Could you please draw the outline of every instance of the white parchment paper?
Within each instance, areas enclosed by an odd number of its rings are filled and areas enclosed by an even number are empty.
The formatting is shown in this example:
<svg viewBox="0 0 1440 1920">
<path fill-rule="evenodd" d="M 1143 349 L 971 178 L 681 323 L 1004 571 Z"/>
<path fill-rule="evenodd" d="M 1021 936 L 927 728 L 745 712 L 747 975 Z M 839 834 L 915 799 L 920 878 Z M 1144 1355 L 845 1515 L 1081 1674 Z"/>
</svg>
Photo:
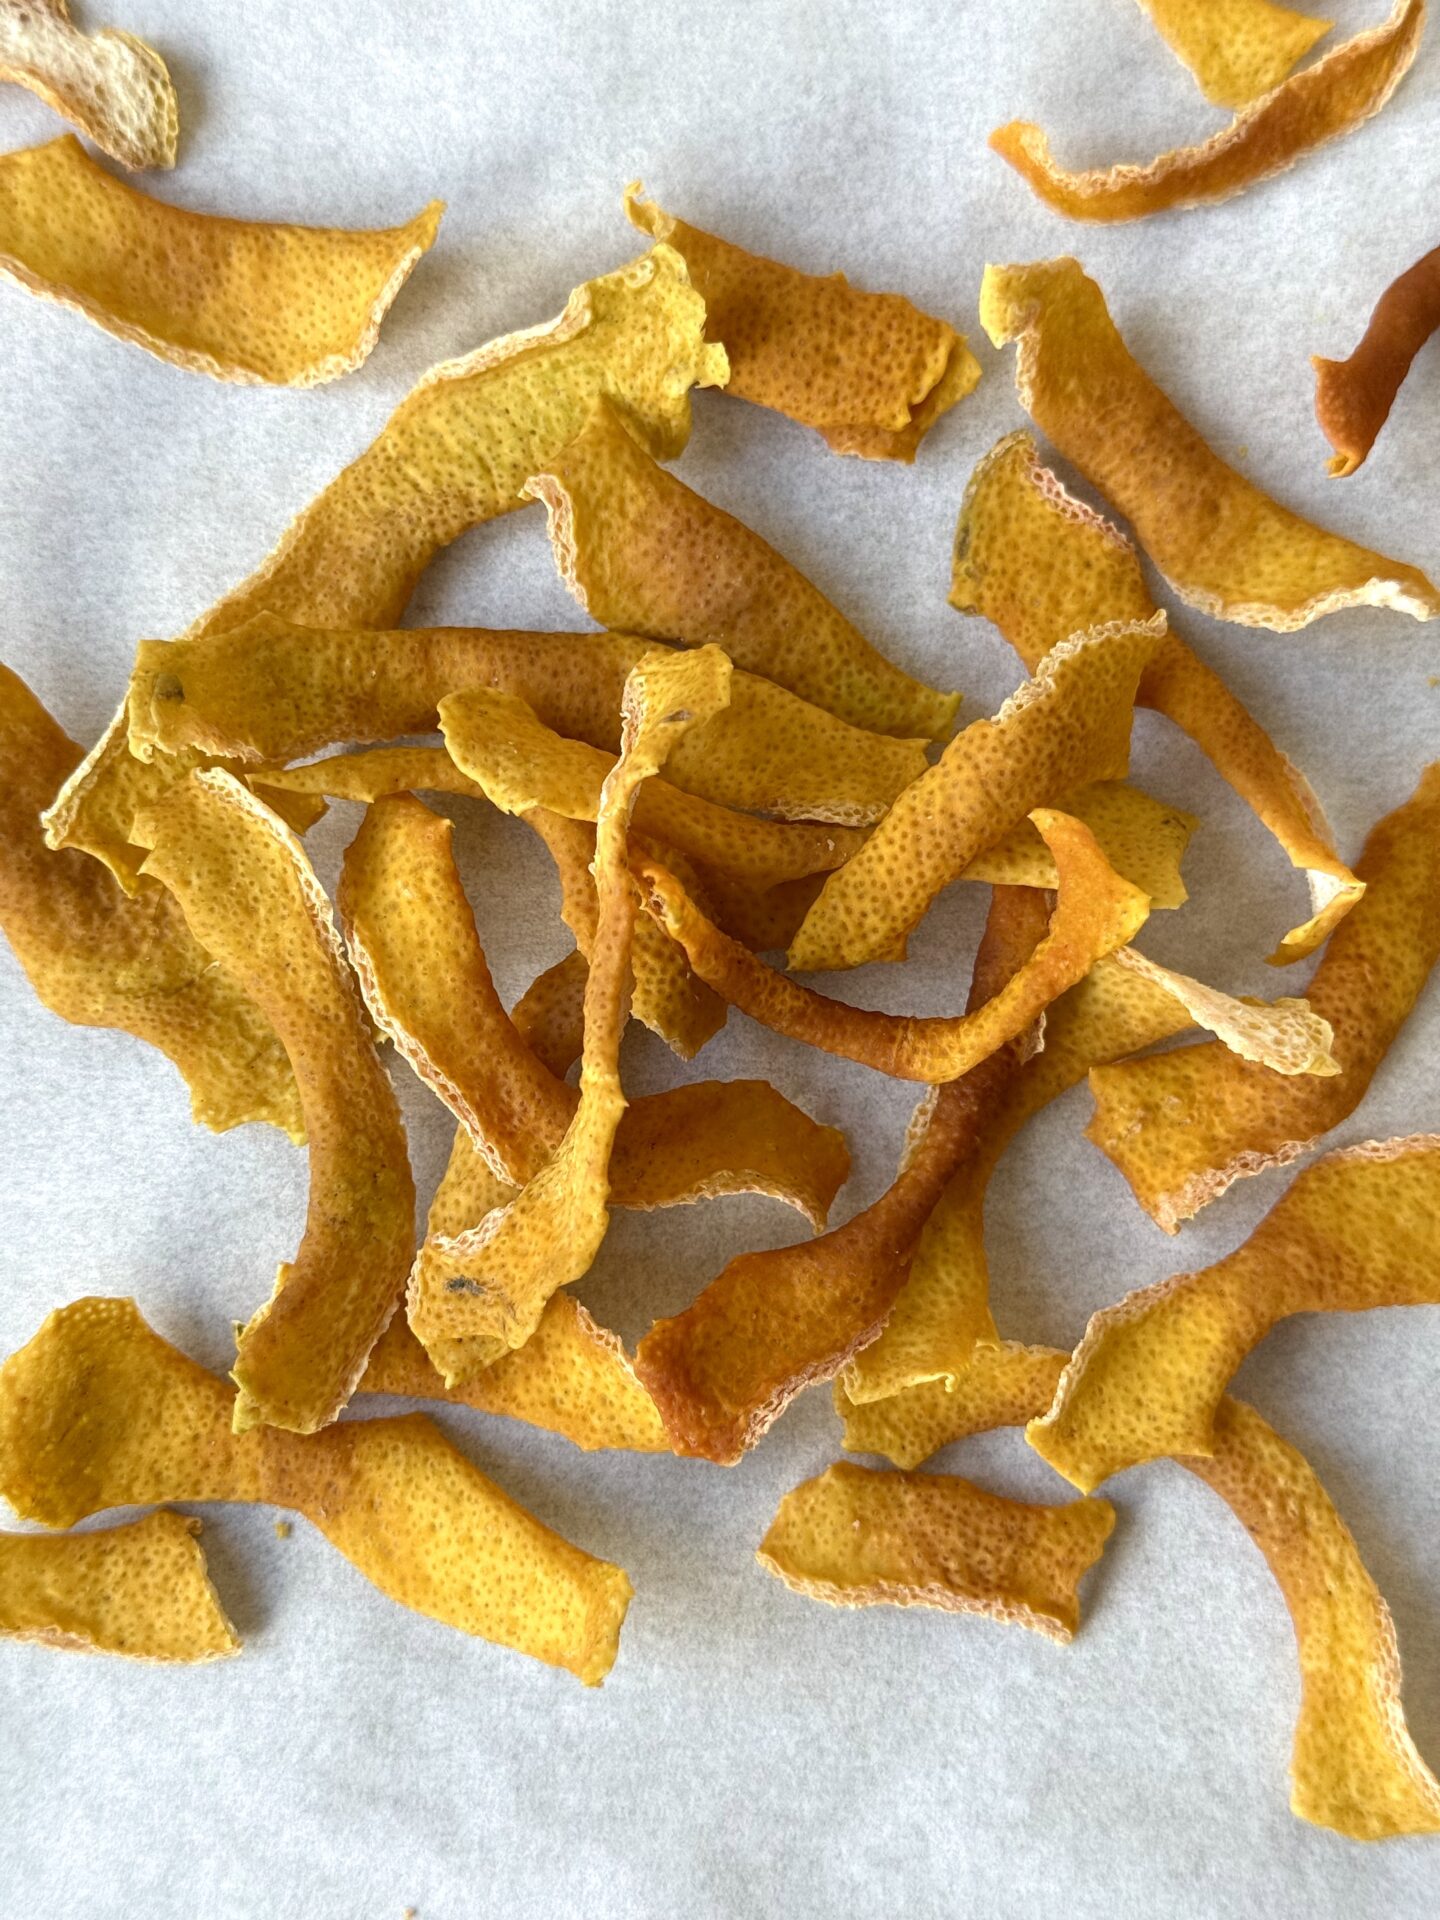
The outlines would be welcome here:
<svg viewBox="0 0 1440 1920">
<path fill-rule="evenodd" d="M 969 332 L 985 378 L 930 437 L 914 470 L 837 459 L 803 429 L 719 395 L 701 395 L 682 474 L 802 565 L 894 657 L 989 713 L 1021 676 L 996 634 L 946 607 L 952 525 L 970 465 L 1020 415 L 1009 361 L 980 337 L 974 309 L 983 263 L 1075 251 L 1098 276 L 1130 344 L 1217 448 L 1292 506 L 1440 574 L 1440 348 L 1423 354 L 1369 465 L 1351 482 L 1327 481 L 1307 354 L 1349 352 L 1380 289 L 1434 241 L 1440 45 L 1433 37 L 1381 119 L 1230 205 L 1109 229 L 1072 227 L 1044 209 L 983 142 L 1015 113 L 1044 121 L 1067 163 L 1144 158 L 1220 122 L 1129 0 L 589 0 L 351 0 L 310 5 L 114 0 L 119 21 L 164 50 L 181 92 L 180 167 L 149 185 L 193 208 L 326 223 L 391 224 L 439 194 L 450 212 L 359 374 L 313 394 L 227 388 L 174 370 L 19 292 L 0 288 L 0 651 L 83 741 L 110 716 L 140 637 L 172 635 L 263 558 L 292 514 L 365 445 L 428 364 L 557 311 L 572 284 L 641 250 L 618 199 L 637 174 L 665 205 L 760 251 L 906 293 Z M 556 1438 L 477 1415 L 440 1415 L 458 1445 L 550 1523 L 629 1569 L 638 1593 L 603 1693 L 395 1608 L 304 1526 L 282 1541 L 263 1510 L 209 1510 L 203 1544 L 247 1648 L 240 1660 L 188 1672 L 0 1647 L 0 1911 L 32 1920 L 336 1920 L 783 1915 L 1420 1916 L 1437 1911 L 1436 1842 L 1361 1848 L 1291 1818 L 1286 1771 L 1299 1686 L 1291 1628 L 1271 1576 L 1232 1514 L 1178 1468 L 1137 1470 L 1111 1488 L 1121 1518 L 1068 1651 L 1013 1629 L 921 1612 L 832 1613 L 784 1591 L 751 1558 L 781 1493 L 837 1455 L 839 1431 L 824 1390 L 808 1395 L 740 1468 L 578 1453 Z M 69 1029 L 39 1006 L 7 950 L 0 950 L 1 1351 L 27 1340 L 50 1307 L 87 1292 L 134 1294 L 156 1327 L 216 1368 L 301 1232 L 305 1157 L 261 1127 L 216 1139 L 190 1126 L 186 1091 L 163 1057 L 122 1036 Z M 1415 1311 L 1286 1323 L 1243 1369 L 1238 1385 L 1318 1467 L 1396 1614 L 1414 1735 L 1440 1761 L 1440 1315 Z M 1278 637 L 1182 616 L 1179 623 L 1313 779 L 1347 852 L 1440 750 L 1440 631 L 1377 611 Z M 1071 1344 L 1097 1305 L 1235 1247 L 1282 1190 L 1276 1178 L 1243 1183 L 1170 1242 L 1083 1137 L 1083 1088 L 1042 1116 L 1006 1158 L 988 1210 L 997 1315 L 1008 1335 Z M 1303 913 L 1303 889 L 1270 841 L 1175 730 L 1139 716 L 1136 778 L 1204 818 L 1187 867 L 1192 903 L 1146 929 L 1146 950 L 1238 992 L 1299 991 L 1260 959 Z M 686 1301 L 736 1250 L 794 1239 L 795 1217 L 763 1201 L 618 1218 L 582 1297 L 629 1338 Z M 763 1075 L 850 1135 L 857 1167 L 839 1218 L 889 1180 L 913 1091 L 763 1034 L 737 1016 L 695 1071 Z M 421 581 L 411 622 L 583 626 L 554 576 L 538 508 L 464 538 Z M 567 948 L 550 871 L 522 827 L 469 809 L 457 836 L 485 944 L 507 996 Z M 929 917 L 910 968 L 850 975 L 845 991 L 894 1008 L 958 1007 L 984 897 L 959 889 Z M 1432 987 L 1339 1143 L 1435 1127 L 1440 997 Z M 1066 1490 L 1013 1432 L 957 1448 L 952 1464 L 1002 1492 L 1058 1499 Z M 450 1119 L 397 1068 L 423 1198 L 444 1165 Z M 0 95 L 0 147 L 51 138 L 55 118 L 14 88 Z M 631 1087 L 659 1088 L 682 1070 L 647 1034 L 626 1041 Z M 342 807 L 314 838 L 327 881 L 357 817 Z M 1342 32 L 1376 18 L 1380 0 L 1334 0 Z"/>
</svg>

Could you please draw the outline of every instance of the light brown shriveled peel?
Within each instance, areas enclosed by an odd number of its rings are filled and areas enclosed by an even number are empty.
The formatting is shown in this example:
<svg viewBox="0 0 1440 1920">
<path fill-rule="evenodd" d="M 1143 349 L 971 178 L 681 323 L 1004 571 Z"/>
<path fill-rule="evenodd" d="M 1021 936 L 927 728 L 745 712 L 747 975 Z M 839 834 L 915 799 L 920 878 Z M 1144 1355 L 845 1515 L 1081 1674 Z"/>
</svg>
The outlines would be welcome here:
<svg viewBox="0 0 1440 1920">
<path fill-rule="evenodd" d="M 416 262 L 434 241 L 443 207 L 436 201 L 401 228 L 363 231 L 272 224 L 200 214 L 157 201 L 98 166 L 71 135 L 41 147 L 0 155 L 0 276 L 84 315 L 102 329 L 177 366 L 231 382 L 309 387 L 337 378 L 364 362 L 375 342 L 385 314 Z"/>
<path fill-rule="evenodd" d="M 1016 384 L 1022 404 L 1059 450 L 1130 520 L 1142 547 L 1182 599 L 1219 619 L 1290 632 L 1342 607 L 1384 605 L 1425 620 L 1440 612 L 1440 595 L 1421 571 L 1330 533 L 1285 510 L 1217 456 L 1130 354 L 1096 285 L 1071 258 L 1020 266 L 987 266 L 981 292 L 981 319 L 995 345 L 1018 341 Z"/>
<path fill-rule="evenodd" d="M 1277 86 L 1334 24 L 1265 0 L 1145 0 L 1138 2 L 1179 59 L 1191 71 L 1206 98 L 1217 106 L 1239 110 Z"/>
<path fill-rule="evenodd" d="M 1026 1029 L 1103 955 L 1125 944 L 1146 920 L 1149 898 L 1113 871 L 1088 828 L 1068 816 L 1039 808 L 1032 816 L 1057 866 L 1059 881 L 1056 910 L 1044 939 L 994 997 L 964 1015 L 929 1017 L 891 1014 L 856 1008 L 809 989 L 771 968 L 708 921 L 661 864 L 644 858 L 635 863 L 647 908 L 686 952 L 694 971 L 732 1004 L 775 1031 L 897 1077 L 934 1083 L 954 1080 Z"/>
<path fill-rule="evenodd" d="M 1316 373 L 1315 405 L 1318 422 L 1336 453 L 1327 466 L 1331 476 L 1345 477 L 1364 463 L 1386 419 L 1414 358 L 1440 324 L 1440 248 L 1434 248 L 1402 274 L 1382 294 L 1359 344 L 1344 362 L 1311 356 Z"/>
<path fill-rule="evenodd" d="M 73 850 L 50 851 L 43 841 L 39 812 L 81 757 L 81 749 L 66 736 L 18 677 L 0 665 L 0 926 L 42 1002 L 60 1017 L 79 1025 L 118 1028 L 158 1047 L 174 1062 L 190 1088 L 195 1121 L 219 1131 L 252 1120 L 269 1121 L 298 1141 L 305 1137 L 300 1098 L 288 1056 L 273 1026 L 232 975 L 198 944 L 173 896 L 152 881 L 128 897 L 102 866 Z"/>
<path fill-rule="evenodd" d="M 109 1653 L 153 1661 L 207 1661 L 237 1653 L 241 1644 L 208 1578 L 196 1521 L 163 1509 L 116 1528 L 63 1536 L 0 1534 L 0 1636 L 76 1651 Z"/>
<path fill-rule="evenodd" d="M 1298 1175 L 1287 1192 L 1239 1250 L 1211 1267 L 1139 1290 L 1093 1316 L 1060 1382 L 1052 1408 L 1026 1430 L 1032 1446 L 1072 1483 L 1087 1493 L 1116 1471 L 1164 1454 L 1208 1455 L 1215 1410 L 1244 1357 L 1279 1320 L 1298 1312 L 1357 1311 L 1379 1306 L 1440 1304 L 1440 1135 L 1419 1135 L 1332 1153 Z"/>
<path fill-rule="evenodd" d="M 571 1545 L 521 1508 L 458 1453 L 426 1416 L 347 1421 L 306 1437 L 265 1426 L 234 1432 L 229 1387 L 154 1334 L 129 1300 L 89 1298 L 50 1314 L 34 1338 L 0 1368 L 0 1491 L 22 1517 L 60 1528 L 107 1508 L 170 1500 L 262 1502 L 301 1513 L 378 1589 L 403 1606 L 571 1672 L 587 1684 L 599 1684 L 612 1665 L 631 1589 L 624 1572 Z"/>
<path fill-rule="evenodd" d="M 655 462 L 612 407 L 601 403 L 582 433 L 528 480 L 525 492 L 545 503 L 557 568 L 579 604 L 603 625 L 691 644 L 720 643 L 738 666 L 777 683 L 855 726 L 889 735 L 946 737 L 961 696 L 934 691 L 890 663 L 802 574 L 749 528 L 696 494 Z"/>
<path fill-rule="evenodd" d="M 557 1151 L 515 1199 L 460 1236 L 426 1236 L 412 1274 L 408 1303 L 409 1321 L 449 1385 L 461 1384 L 530 1337 L 550 1294 L 587 1272 L 608 1226 L 610 1156 L 625 1104 L 618 1068 L 619 1049 L 627 1014 L 635 894 L 626 860 L 630 817 L 639 788 L 662 767 L 672 742 L 724 705 L 729 693 L 730 663 L 717 647 L 687 653 L 656 652 L 643 658 L 626 682 L 621 756 L 606 779 L 599 809 L 595 866 L 597 926 L 589 957 L 579 1103 Z"/>
<path fill-rule="evenodd" d="M 1052 646 L 1071 634 L 1114 619 L 1144 620 L 1156 613 L 1133 547 L 1121 531 L 1067 491 L 1040 459 L 1032 436 L 1022 430 L 1003 437 L 977 465 L 968 484 L 955 535 L 950 600 L 961 611 L 991 619 L 1032 673 Z M 1171 629 L 1141 677 L 1135 702 L 1159 711 L 1190 736 L 1278 840 L 1295 866 L 1306 873 L 1315 910 L 1310 920 L 1288 933 L 1271 959 L 1276 965 L 1305 957 L 1319 947 L 1364 890 L 1338 856 L 1310 785 L 1212 670 Z M 1143 876 L 1120 862 L 1120 870 L 1155 894 Z"/>
<path fill-rule="evenodd" d="M 707 337 L 724 343 L 732 365 L 728 391 L 819 430 L 833 451 L 874 459 L 913 461 L 921 439 L 941 415 L 972 390 L 981 373 L 963 338 L 945 323 L 922 313 L 901 295 L 869 293 L 849 286 L 842 273 L 816 277 L 745 250 L 679 220 L 643 199 L 637 182 L 626 191 L 625 208 L 633 224 L 684 254 L 694 282 L 707 304 Z"/>
<path fill-rule="evenodd" d="M 793 1590 L 835 1606 L 918 1605 L 982 1616 L 1031 1628 L 1058 1642 L 1069 1642 L 1079 1624 L 1078 1582 L 1100 1555 L 1115 1522 L 1114 1508 L 1105 1500 L 1080 1500 L 1061 1506 L 1040 1506 L 996 1496 L 955 1476 L 874 1471 L 841 1461 L 785 1495 L 756 1555 L 761 1564 Z"/>
<path fill-rule="evenodd" d="M 949 744 L 939 762 L 906 789 L 879 827 L 824 887 L 791 946 L 789 964 L 798 971 L 830 970 L 903 955 L 904 942 L 941 890 L 1038 807 L 1058 805 L 1065 794 L 1098 780 L 1122 780 L 1127 772 L 1135 687 L 1164 635 L 1163 615 L 1143 624 L 1118 623 L 1064 641 L 1048 653 L 1033 678 L 1019 688 L 993 718 L 974 722 Z"/>
<path fill-rule="evenodd" d="M 1090 1077 L 1096 1107 L 1086 1135 L 1119 1166 L 1145 1210 L 1169 1232 L 1240 1178 L 1289 1163 L 1354 1111 L 1440 956 L 1440 768 L 1440 762 L 1425 772 L 1412 799 L 1375 826 L 1354 871 L 1369 891 L 1333 933 L 1306 992 L 1312 1012 L 1330 1024 L 1339 1076 L 1290 1080 L 1236 1057 L 1214 1042 L 1176 1050 L 1149 1060 L 1100 1067 Z"/>
<path fill-rule="evenodd" d="M 989 144 L 1019 172 L 1035 193 L 1051 207 L 1075 220 L 1115 222 L 1222 200 L 1293 165 L 1302 156 L 1363 124 L 1384 106 L 1413 61 L 1425 23 L 1425 0 L 1398 0 L 1386 22 L 1339 44 L 1315 64 L 1285 80 L 1244 109 L 1231 124 L 1200 145 L 1169 151 L 1148 164 L 1069 172 L 1054 164 L 1045 132 L 1034 124 L 1016 120 L 992 133 Z"/>
<path fill-rule="evenodd" d="M 625 412 L 656 457 L 678 456 L 689 434 L 691 386 L 724 382 L 724 349 L 702 344 L 704 309 L 677 254 L 664 247 L 576 290 L 557 320 L 491 342 L 463 358 L 433 367 L 404 400 L 374 442 L 296 518 L 267 562 L 191 626 L 185 638 L 220 633 L 266 611 L 292 622 L 325 628 L 394 627 L 430 558 L 470 527 L 521 507 L 523 481 L 582 428 L 602 392 Z M 129 757 L 123 711 L 59 795 L 46 817 L 49 843 L 91 850 L 128 881 L 138 862 L 130 837 L 133 816 L 185 773 L 187 755 L 145 765 Z"/>
<path fill-rule="evenodd" d="M 1123 782 L 1094 782 L 1065 796 L 1056 810 L 1081 822 L 1093 835 L 1109 866 L 1149 896 L 1152 909 L 1177 909 L 1189 898 L 1180 871 L 1187 844 L 1198 823 L 1196 817 L 1166 804 Z M 1056 889 L 1059 881 L 1055 862 L 1033 821 L 1027 817 L 971 863 L 960 877 L 966 881 Z"/>
<path fill-rule="evenodd" d="M 67 0 L 0 0 L 0 80 L 25 86 L 118 162 L 132 169 L 171 168 L 175 163 L 178 133 L 178 106 L 169 73 L 159 52 L 137 37 L 113 27 L 84 34 L 70 20 Z"/>
<path fill-rule="evenodd" d="M 218 769 L 194 773 L 135 825 L 151 848 L 142 872 L 165 885 L 180 903 L 192 932 L 235 976 L 278 1032 L 294 1066 L 309 1140 L 310 1188 L 305 1235 L 294 1260 L 280 1266 L 272 1296 L 239 1335 L 235 1367 L 237 1428 L 261 1422 L 309 1433 L 333 1420 L 352 1392 L 371 1348 L 400 1302 L 414 1243 L 414 1192 L 399 1109 L 376 1050 L 325 896 L 293 834 L 230 774 Z"/>
</svg>

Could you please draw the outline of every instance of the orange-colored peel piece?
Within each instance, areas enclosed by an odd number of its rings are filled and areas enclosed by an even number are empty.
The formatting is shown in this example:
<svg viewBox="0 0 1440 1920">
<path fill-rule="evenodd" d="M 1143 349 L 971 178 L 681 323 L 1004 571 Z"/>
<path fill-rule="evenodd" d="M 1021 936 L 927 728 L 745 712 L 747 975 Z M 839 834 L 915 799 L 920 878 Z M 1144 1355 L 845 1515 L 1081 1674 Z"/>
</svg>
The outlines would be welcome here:
<svg viewBox="0 0 1440 1920">
<path fill-rule="evenodd" d="M 1344 362 L 1312 355 L 1316 376 L 1315 406 L 1318 422 L 1335 452 L 1327 468 L 1332 476 L 1344 478 L 1364 463 L 1416 355 L 1440 325 L 1440 248 L 1434 248 L 1401 275 L 1382 294 L 1359 344 Z"/>
</svg>

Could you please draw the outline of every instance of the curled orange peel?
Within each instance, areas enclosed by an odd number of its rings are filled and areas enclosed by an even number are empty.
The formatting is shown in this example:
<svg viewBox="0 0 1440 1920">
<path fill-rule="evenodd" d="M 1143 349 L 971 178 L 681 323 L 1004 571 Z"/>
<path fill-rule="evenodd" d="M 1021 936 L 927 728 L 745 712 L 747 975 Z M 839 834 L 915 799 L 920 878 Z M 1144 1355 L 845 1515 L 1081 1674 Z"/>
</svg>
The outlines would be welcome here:
<svg viewBox="0 0 1440 1920">
<path fill-rule="evenodd" d="M 238 383 L 311 387 L 352 371 L 371 353 L 385 314 L 414 266 L 436 237 L 443 206 L 435 201 L 401 228 L 366 231 L 272 224 L 201 214 L 157 201 L 106 171 L 68 134 L 43 146 L 0 155 L 0 275 L 29 291 L 80 313 L 104 330 L 183 369 Z"/>
<path fill-rule="evenodd" d="M 1179 908 L 1189 896 L 1180 871 L 1185 851 L 1198 819 L 1120 781 L 1103 781 L 1079 788 L 1064 796 L 1057 810 L 1080 821 L 1092 834 L 1110 866 L 1149 896 L 1152 910 Z M 1054 889 L 1060 884 L 1056 863 L 1032 819 L 1026 818 L 968 865 L 959 878 L 967 881 Z"/>
<path fill-rule="evenodd" d="M 335 1419 L 363 1371 L 370 1349 L 400 1302 L 414 1246 L 414 1192 L 399 1109 L 374 1044 L 330 909 L 299 843 L 279 819 L 222 768 L 193 773 L 135 824 L 150 848 L 141 873 L 162 883 L 179 903 L 192 933 L 236 979 L 277 1031 L 294 1067 L 309 1144 L 310 1188 L 305 1234 L 294 1260 L 280 1267 L 272 1296 L 241 1332 L 237 1341 L 235 1419 L 240 1430 L 258 1421 L 309 1433 Z"/>
<path fill-rule="evenodd" d="M 141 39 L 115 27 L 84 34 L 70 20 L 67 0 L 0 0 L 0 81 L 22 85 L 76 127 L 112 158 L 133 169 L 174 167 L 178 136 L 178 105 L 168 70 L 160 54 Z"/>
<path fill-rule="evenodd" d="M 73 1535 L 0 1534 L 0 1636 L 74 1651 L 107 1653 L 154 1661 L 199 1663 L 239 1652 L 241 1645 L 208 1577 L 199 1541 L 200 1522 L 162 1509 L 118 1527 Z"/>
<path fill-rule="evenodd" d="M 1097 1067 L 1089 1079 L 1096 1106 L 1086 1134 L 1123 1173 L 1141 1205 L 1168 1233 L 1242 1178 L 1290 1163 L 1355 1110 L 1440 957 L 1440 768 L 1440 762 L 1425 771 L 1412 798 L 1374 827 L 1354 871 L 1368 891 L 1334 931 L 1306 990 L 1309 1007 L 1332 1028 L 1337 1077 L 1289 1079 L 1237 1057 L 1214 1042 L 1182 1048 L 1152 1058 Z"/>
<path fill-rule="evenodd" d="M 582 607 L 604 626 L 692 644 L 721 643 L 738 667 L 769 679 L 855 726 L 890 735 L 944 738 L 950 730 L 961 696 L 937 692 L 903 672 L 880 653 L 811 582 L 754 532 L 698 495 L 656 463 L 613 408 L 601 403 L 583 431 L 528 480 L 526 491 L 546 507 L 552 548 L 563 580 Z"/>
<path fill-rule="evenodd" d="M 1201 144 L 1167 152 L 1148 164 L 1069 172 L 1054 164 L 1045 131 L 1034 124 L 1015 120 L 991 133 L 990 145 L 1018 171 L 1038 197 L 1055 210 L 1075 220 L 1113 222 L 1222 200 L 1283 170 L 1325 143 L 1354 130 L 1382 109 L 1411 66 L 1424 28 L 1425 0 L 1397 0 L 1386 21 L 1339 44 L 1314 64 L 1284 80 L 1244 108 L 1229 125 Z"/>
<path fill-rule="evenodd" d="M 1363 604 L 1390 607 L 1426 621 L 1440 611 L 1440 594 L 1422 572 L 1315 526 L 1279 505 L 1218 457 L 1131 355 L 1107 310 L 1102 291 L 1072 258 L 1059 258 L 1025 266 L 987 266 L 981 290 L 981 319 L 994 345 L 1018 342 L 1016 380 L 1021 403 L 1061 453 L 1129 519 L 1141 546 L 1182 600 L 1217 618 L 1278 631 L 1294 631 L 1331 612 Z"/>
<path fill-rule="evenodd" d="M 1120 530 L 1066 490 L 1056 475 L 1041 463 L 1033 438 L 1022 430 L 1003 437 L 977 465 L 969 483 L 957 525 L 952 566 L 951 605 L 992 620 L 1032 673 L 1056 641 L 1111 619 L 1145 620 L 1155 613 L 1134 548 Z M 1141 677 L 1135 702 L 1162 713 L 1190 737 L 1265 825 L 1309 882 L 1314 910 L 1309 920 L 1285 935 L 1271 962 L 1280 965 L 1315 952 L 1364 890 L 1339 857 L 1315 796 L 1304 778 L 1212 670 L 1170 629 Z M 1145 876 L 1120 860 L 1121 870 L 1153 892 Z"/>
<path fill-rule="evenodd" d="M 22 1517 L 60 1528 L 108 1508 L 171 1500 L 265 1503 L 302 1514 L 374 1585 L 401 1605 L 599 1684 L 611 1667 L 632 1588 L 623 1572 L 568 1543 L 523 1509 L 471 1465 L 424 1415 L 345 1422 L 308 1437 L 266 1427 L 234 1432 L 229 1387 L 155 1334 L 130 1300 L 89 1298 L 51 1313 L 32 1340 L 0 1367 L 0 1491 Z"/>
<path fill-rule="evenodd" d="M 1332 23 L 1265 0 L 1210 0 L 1198 7 L 1190 0 L 1138 0 L 1141 6 L 1181 62 L 1191 71 L 1208 101 L 1233 110 L 1243 108 L 1279 84 L 1299 61 L 1331 30 Z"/>
<path fill-rule="evenodd" d="M 1327 467 L 1333 477 L 1346 477 L 1364 463 L 1387 417 L 1414 358 L 1440 324 L 1440 248 L 1434 248 L 1401 275 L 1384 291 L 1356 348 L 1344 362 L 1312 355 L 1316 376 L 1315 410 L 1320 426 L 1335 452 Z"/>
<path fill-rule="evenodd" d="M 922 313 L 901 295 L 872 293 L 851 287 L 842 273 L 818 277 L 752 253 L 675 218 L 645 199 L 637 182 L 626 190 L 625 207 L 631 222 L 684 255 L 693 280 L 707 303 L 707 337 L 724 343 L 732 369 L 727 391 L 817 429 L 834 452 L 912 462 L 921 440 L 942 414 L 973 389 L 981 373 L 964 340 L 945 323 Z"/>
<path fill-rule="evenodd" d="M 1022 1625 L 1062 1643 L 1070 1641 L 1079 1625 L 1078 1582 L 1102 1552 L 1116 1517 L 1109 1501 L 1084 1499 L 1053 1507 L 1000 1498 L 956 1476 L 877 1471 L 840 1461 L 785 1495 L 756 1555 L 762 1566 L 796 1592 L 835 1606 L 920 1605 Z"/>
</svg>

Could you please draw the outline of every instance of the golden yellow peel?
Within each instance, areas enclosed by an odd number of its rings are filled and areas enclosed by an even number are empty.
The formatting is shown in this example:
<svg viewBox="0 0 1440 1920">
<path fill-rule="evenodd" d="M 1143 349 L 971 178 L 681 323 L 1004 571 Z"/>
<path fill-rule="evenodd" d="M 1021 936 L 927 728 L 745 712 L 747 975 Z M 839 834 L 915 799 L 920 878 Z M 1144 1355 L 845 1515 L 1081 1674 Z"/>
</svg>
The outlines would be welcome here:
<svg viewBox="0 0 1440 1920">
<path fill-rule="evenodd" d="M 1178 58 L 1191 71 L 1206 99 L 1218 106 L 1239 110 L 1278 84 L 1330 29 L 1334 23 L 1275 4 L 1273 0 L 1206 0 L 1198 6 L 1191 0 L 1139 0 L 1141 6 Z"/>
</svg>

